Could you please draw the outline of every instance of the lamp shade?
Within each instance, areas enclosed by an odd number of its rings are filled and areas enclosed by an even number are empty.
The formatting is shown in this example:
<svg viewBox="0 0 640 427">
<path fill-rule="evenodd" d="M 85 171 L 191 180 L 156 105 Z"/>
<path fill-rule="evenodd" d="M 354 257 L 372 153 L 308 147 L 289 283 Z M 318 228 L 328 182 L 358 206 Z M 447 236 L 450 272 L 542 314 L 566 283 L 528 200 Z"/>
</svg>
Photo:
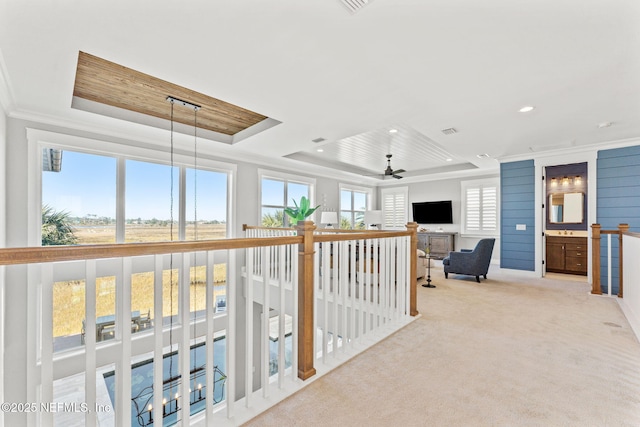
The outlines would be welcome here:
<svg viewBox="0 0 640 427">
<path fill-rule="evenodd" d="M 383 219 L 382 210 L 368 210 L 370 211 L 365 211 L 364 216 L 364 223 L 367 225 L 379 225 L 383 223 Z"/>
<path fill-rule="evenodd" d="M 332 212 L 328 211 L 326 212 L 322 212 L 321 215 L 321 221 L 319 221 L 323 224 L 336 224 L 338 221 L 337 212 Z"/>
</svg>

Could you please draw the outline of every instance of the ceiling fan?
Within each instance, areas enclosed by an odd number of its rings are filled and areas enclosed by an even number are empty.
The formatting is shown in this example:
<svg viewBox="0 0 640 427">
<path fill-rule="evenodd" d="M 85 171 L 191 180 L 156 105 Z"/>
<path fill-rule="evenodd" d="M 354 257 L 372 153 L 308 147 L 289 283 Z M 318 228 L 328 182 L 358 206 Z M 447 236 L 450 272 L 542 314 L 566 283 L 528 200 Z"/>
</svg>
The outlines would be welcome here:
<svg viewBox="0 0 640 427">
<path fill-rule="evenodd" d="M 393 170 L 390 164 L 392 154 L 388 154 L 386 155 L 387 161 L 387 166 L 384 172 L 383 177 L 391 176 L 394 178 L 399 179 L 404 178 L 398 174 L 405 172 L 407 172 L 403 169 L 401 169 Z"/>
</svg>

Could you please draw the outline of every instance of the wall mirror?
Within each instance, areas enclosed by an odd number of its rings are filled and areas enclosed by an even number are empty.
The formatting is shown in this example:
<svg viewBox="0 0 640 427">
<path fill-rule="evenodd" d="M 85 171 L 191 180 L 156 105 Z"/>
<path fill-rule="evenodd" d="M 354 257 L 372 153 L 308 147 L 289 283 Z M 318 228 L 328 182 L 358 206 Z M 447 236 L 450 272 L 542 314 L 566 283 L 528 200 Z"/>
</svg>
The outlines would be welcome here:
<svg viewBox="0 0 640 427">
<path fill-rule="evenodd" d="M 574 193 L 553 193 L 549 195 L 549 222 L 558 224 L 560 223 L 565 224 L 569 223 L 571 224 L 582 223 L 584 218 L 583 216 L 584 208 L 584 194 L 580 192 L 576 192 Z"/>
</svg>

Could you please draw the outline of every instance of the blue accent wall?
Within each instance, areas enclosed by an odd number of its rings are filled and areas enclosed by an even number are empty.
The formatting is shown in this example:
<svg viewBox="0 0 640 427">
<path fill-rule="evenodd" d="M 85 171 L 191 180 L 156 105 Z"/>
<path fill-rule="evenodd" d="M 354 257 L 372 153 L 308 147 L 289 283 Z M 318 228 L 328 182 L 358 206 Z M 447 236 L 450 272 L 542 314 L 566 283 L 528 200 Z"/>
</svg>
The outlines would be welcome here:
<svg viewBox="0 0 640 427">
<path fill-rule="evenodd" d="M 640 232 L 640 146 L 598 151 L 597 168 L 597 199 L 596 222 L 600 224 L 603 230 L 617 229 L 620 223 L 628 223 L 631 231 Z M 619 288 L 619 274 L 618 239 L 612 235 L 612 293 L 617 295 Z M 603 293 L 607 292 L 607 236 L 603 235 L 601 242 L 601 283 Z"/>
<path fill-rule="evenodd" d="M 500 256 L 501 268 L 535 271 L 535 170 L 533 159 L 524 161 L 505 163 L 501 164 L 500 180 L 501 192 L 500 203 L 501 227 Z M 522 231 L 516 230 L 516 224 L 526 224 L 526 230 Z"/>
</svg>

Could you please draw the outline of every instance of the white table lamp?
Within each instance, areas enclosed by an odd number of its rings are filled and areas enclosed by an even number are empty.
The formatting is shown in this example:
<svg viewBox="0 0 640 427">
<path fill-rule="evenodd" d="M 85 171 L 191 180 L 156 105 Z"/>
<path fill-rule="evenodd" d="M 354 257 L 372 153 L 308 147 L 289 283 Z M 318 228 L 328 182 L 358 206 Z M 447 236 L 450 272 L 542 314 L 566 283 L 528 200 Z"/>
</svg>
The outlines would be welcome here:
<svg viewBox="0 0 640 427">
<path fill-rule="evenodd" d="M 333 224 L 336 224 L 338 221 L 337 212 L 326 211 L 321 213 L 321 219 L 320 221 L 322 224 L 326 224 L 326 228 L 333 228 Z"/>
<path fill-rule="evenodd" d="M 365 225 L 370 226 L 378 226 L 380 229 L 383 222 L 383 219 L 382 210 L 368 210 L 370 211 L 365 211 L 364 216 L 364 221 Z"/>
</svg>

